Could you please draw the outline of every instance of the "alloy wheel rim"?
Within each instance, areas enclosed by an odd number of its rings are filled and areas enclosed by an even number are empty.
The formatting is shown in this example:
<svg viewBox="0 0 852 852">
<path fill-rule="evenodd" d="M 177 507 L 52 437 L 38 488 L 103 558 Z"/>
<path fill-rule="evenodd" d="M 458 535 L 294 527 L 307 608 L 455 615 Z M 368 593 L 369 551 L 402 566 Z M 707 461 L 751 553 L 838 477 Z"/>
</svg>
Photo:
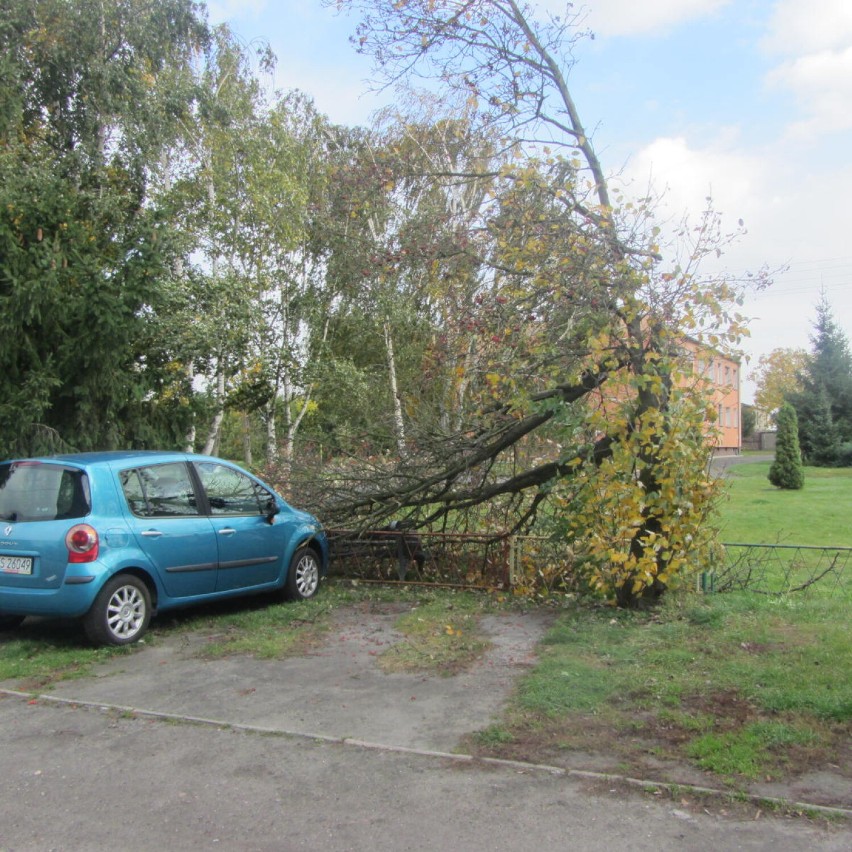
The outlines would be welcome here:
<svg viewBox="0 0 852 852">
<path fill-rule="evenodd" d="M 126 639 L 133 637 L 142 627 L 145 617 L 145 601 L 141 593 L 135 586 L 123 586 L 116 590 L 110 599 L 107 609 L 107 621 L 110 632 L 119 639 Z"/>
<path fill-rule="evenodd" d="M 314 558 L 309 555 L 305 555 L 299 562 L 296 569 L 296 584 L 299 594 L 304 597 L 309 596 L 316 590 L 318 583 L 318 567 Z"/>
</svg>

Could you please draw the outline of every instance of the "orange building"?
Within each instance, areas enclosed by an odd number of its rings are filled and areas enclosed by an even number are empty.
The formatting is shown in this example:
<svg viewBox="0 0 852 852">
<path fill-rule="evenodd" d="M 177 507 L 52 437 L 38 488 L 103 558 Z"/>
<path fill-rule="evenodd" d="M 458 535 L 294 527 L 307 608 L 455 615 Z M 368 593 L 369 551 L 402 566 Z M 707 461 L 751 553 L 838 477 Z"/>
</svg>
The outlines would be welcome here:
<svg viewBox="0 0 852 852">
<path fill-rule="evenodd" d="M 741 376 L 739 360 L 692 338 L 683 338 L 683 353 L 687 374 L 682 383 L 696 382 L 700 389 L 709 392 L 709 400 L 713 408 L 714 416 L 706 422 L 706 433 L 714 447 L 714 452 L 721 454 L 739 454 L 741 447 L 740 392 Z M 617 378 L 598 390 L 594 405 L 607 412 L 624 397 L 625 389 Z"/>
<path fill-rule="evenodd" d="M 707 423 L 708 433 L 714 436 L 716 452 L 728 454 L 739 454 L 742 445 L 740 412 L 741 388 L 741 373 L 739 360 L 687 337 L 684 341 L 684 347 L 691 360 L 693 375 L 707 384 L 716 414 L 715 421 Z"/>
</svg>

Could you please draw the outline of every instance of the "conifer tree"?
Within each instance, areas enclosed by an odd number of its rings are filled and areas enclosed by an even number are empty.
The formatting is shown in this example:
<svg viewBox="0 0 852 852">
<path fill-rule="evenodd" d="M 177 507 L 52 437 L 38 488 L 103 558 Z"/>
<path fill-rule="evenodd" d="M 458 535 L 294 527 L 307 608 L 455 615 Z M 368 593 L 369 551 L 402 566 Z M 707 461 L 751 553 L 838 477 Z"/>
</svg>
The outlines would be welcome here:
<svg viewBox="0 0 852 852">
<path fill-rule="evenodd" d="M 798 420 L 802 453 L 808 464 L 819 466 L 832 466 L 838 464 L 842 443 L 852 441 L 852 359 L 847 338 L 834 320 L 829 303 L 823 293 L 817 307 L 817 317 L 811 339 L 812 351 L 801 377 L 802 391 L 789 395 L 788 400 L 795 407 Z"/>
<path fill-rule="evenodd" d="M 776 487 L 789 490 L 797 490 L 802 488 L 804 484 L 804 472 L 798 438 L 798 424 L 795 410 L 788 402 L 781 407 L 777 416 L 777 442 L 775 459 L 769 470 L 769 480 Z"/>
</svg>

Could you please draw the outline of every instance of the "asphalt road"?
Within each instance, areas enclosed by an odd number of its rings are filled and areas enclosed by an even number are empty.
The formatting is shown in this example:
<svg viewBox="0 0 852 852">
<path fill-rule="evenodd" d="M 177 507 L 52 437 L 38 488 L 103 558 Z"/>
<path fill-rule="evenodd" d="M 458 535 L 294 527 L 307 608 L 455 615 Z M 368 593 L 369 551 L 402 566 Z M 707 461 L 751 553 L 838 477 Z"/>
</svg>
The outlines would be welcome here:
<svg viewBox="0 0 852 852">
<path fill-rule="evenodd" d="M 738 820 L 692 812 L 674 805 L 625 795 L 622 790 L 590 792 L 576 779 L 506 766 L 475 766 L 433 756 L 204 726 L 135 718 L 91 708 L 31 704 L 21 698 L 0 698 L 0 723 L 5 739 L 0 760 L 4 791 L 0 805 L 0 848 L 7 850 L 317 850 L 490 850 L 680 850 L 849 850 L 852 836 L 840 829 L 824 830 L 800 821 L 778 819 Z"/>
</svg>

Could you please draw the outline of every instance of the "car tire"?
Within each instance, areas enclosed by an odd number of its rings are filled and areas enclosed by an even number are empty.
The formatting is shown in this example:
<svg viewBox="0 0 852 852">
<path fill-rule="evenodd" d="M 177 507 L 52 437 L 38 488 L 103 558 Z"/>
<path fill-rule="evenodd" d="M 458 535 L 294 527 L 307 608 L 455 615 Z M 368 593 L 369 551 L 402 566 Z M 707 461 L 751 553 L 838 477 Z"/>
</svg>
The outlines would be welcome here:
<svg viewBox="0 0 852 852">
<path fill-rule="evenodd" d="M 146 633 L 151 617 L 151 602 L 150 593 L 145 583 L 140 579 L 130 574 L 124 574 L 111 578 L 102 588 L 89 611 L 83 618 L 83 625 L 88 638 L 97 645 L 126 645 L 138 641 Z"/>
<path fill-rule="evenodd" d="M 320 561 L 315 551 L 308 547 L 301 547 L 296 552 L 291 560 L 285 586 L 285 597 L 290 600 L 306 600 L 315 596 L 319 588 L 320 576 Z"/>
<path fill-rule="evenodd" d="M 13 615 L 0 615 L 0 631 L 11 631 L 16 629 L 21 625 L 25 618 L 23 615 Z"/>
</svg>

